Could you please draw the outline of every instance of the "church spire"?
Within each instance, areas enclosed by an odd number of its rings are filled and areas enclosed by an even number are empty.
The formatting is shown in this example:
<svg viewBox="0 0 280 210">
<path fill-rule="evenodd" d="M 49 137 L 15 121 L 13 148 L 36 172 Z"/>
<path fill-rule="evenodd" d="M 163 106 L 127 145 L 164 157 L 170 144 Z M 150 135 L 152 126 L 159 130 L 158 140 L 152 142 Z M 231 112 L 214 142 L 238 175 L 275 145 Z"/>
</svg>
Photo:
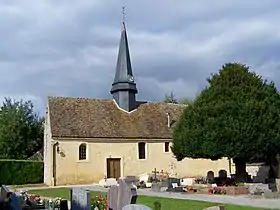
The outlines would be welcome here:
<svg viewBox="0 0 280 210">
<path fill-rule="evenodd" d="M 129 49 L 126 29 L 125 24 L 125 17 L 124 8 L 123 6 L 123 10 L 122 15 L 123 13 L 122 28 L 121 37 L 119 45 L 119 49 L 116 68 L 114 81 L 112 85 L 111 92 L 115 101 L 116 101 L 120 108 L 121 108 L 127 111 L 130 111 L 136 108 L 136 102 L 135 95 L 136 95 L 138 91 L 136 87 L 136 83 L 134 81 L 131 64 Z"/>
</svg>

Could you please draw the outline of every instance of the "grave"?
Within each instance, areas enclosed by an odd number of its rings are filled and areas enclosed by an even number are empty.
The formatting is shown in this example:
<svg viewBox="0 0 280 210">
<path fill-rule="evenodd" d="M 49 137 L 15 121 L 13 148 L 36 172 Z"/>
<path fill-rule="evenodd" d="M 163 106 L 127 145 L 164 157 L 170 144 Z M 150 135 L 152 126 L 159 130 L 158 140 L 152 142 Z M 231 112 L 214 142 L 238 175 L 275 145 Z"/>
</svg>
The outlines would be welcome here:
<svg viewBox="0 0 280 210">
<path fill-rule="evenodd" d="M 172 178 L 170 177 L 166 179 L 161 181 L 152 183 L 151 190 L 157 192 L 169 191 L 172 192 L 183 192 L 183 186 L 179 183 L 181 183 L 181 180 L 177 178 Z"/>
<path fill-rule="evenodd" d="M 180 185 L 189 186 L 191 186 L 195 184 L 195 178 L 184 178 L 180 180 Z"/>
<path fill-rule="evenodd" d="M 269 191 L 264 191 L 263 196 L 267 199 L 278 199 L 280 197 L 278 193 Z"/>
<path fill-rule="evenodd" d="M 118 184 L 117 180 L 114 178 L 104 178 L 106 179 L 101 179 L 99 182 L 99 186 L 104 187 L 106 188 L 111 186 L 116 185 Z"/>
<path fill-rule="evenodd" d="M 206 208 L 203 210 L 225 210 L 225 207 L 223 206 L 214 206 Z"/>
<path fill-rule="evenodd" d="M 180 185 L 180 179 L 176 178 L 168 178 L 166 181 L 168 187 L 167 191 L 172 192 L 184 192 L 183 187 L 185 186 Z"/>
<path fill-rule="evenodd" d="M 152 209 L 144 205 L 132 204 L 130 204 L 125 206 L 121 209 L 124 210 L 152 210 Z"/>
<path fill-rule="evenodd" d="M 155 167 L 153 172 L 152 170 L 153 175 L 152 178 L 151 190 L 157 192 L 162 192 L 167 190 L 169 185 L 168 184 L 167 182 L 162 179 L 160 179 L 156 176 L 160 173 Z"/>
<path fill-rule="evenodd" d="M 264 192 L 265 191 L 269 191 L 269 186 L 268 184 L 258 183 L 249 183 L 247 184 L 246 184 L 248 188 L 249 193 L 251 194 L 255 194 L 256 191 Z"/>
<path fill-rule="evenodd" d="M 9 203 L 11 207 L 15 210 L 22 210 L 22 207 L 19 199 L 16 194 L 9 190 L 5 185 L 1 185 L 1 195 L 0 200 L 3 201 L 8 201 L 6 200 L 10 199 L 10 202 Z"/>
<path fill-rule="evenodd" d="M 91 210 L 91 203 L 90 192 L 84 189 L 80 188 L 73 188 L 72 187 L 70 196 L 71 206 L 71 210 Z"/>
<path fill-rule="evenodd" d="M 159 192 L 163 192 L 167 190 L 168 188 L 168 184 L 165 182 L 154 182 L 153 184 L 152 182 L 151 189 L 152 191 Z"/>
<path fill-rule="evenodd" d="M 245 194 L 249 194 L 248 188 L 244 186 L 228 186 L 223 188 L 226 190 L 226 194 L 229 195 L 238 195 Z"/>
<path fill-rule="evenodd" d="M 206 177 L 207 177 L 206 180 L 207 178 L 207 183 L 212 184 L 214 183 L 214 177 L 215 179 L 214 172 L 212 171 L 208 171 Z"/>
<path fill-rule="evenodd" d="M 123 207 L 130 204 L 135 204 L 137 199 L 137 192 L 136 188 L 133 184 L 136 180 L 136 178 L 131 176 L 129 177 L 120 178 L 118 181 L 118 186 L 112 186 L 109 188 L 108 195 L 108 200 L 109 210 L 122 210 Z"/>
</svg>

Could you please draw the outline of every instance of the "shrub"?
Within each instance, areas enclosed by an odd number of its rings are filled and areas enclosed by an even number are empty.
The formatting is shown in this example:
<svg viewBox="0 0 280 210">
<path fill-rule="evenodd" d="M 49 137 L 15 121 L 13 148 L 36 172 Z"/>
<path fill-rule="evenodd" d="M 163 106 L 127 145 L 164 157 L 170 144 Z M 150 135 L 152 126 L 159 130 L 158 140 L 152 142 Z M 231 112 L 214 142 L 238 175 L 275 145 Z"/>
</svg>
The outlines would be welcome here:
<svg viewBox="0 0 280 210">
<path fill-rule="evenodd" d="M 34 183 L 42 183 L 43 181 L 43 176 L 44 172 L 43 167 L 44 167 L 43 162 L 39 161 L 19 160 L 0 160 L 0 184 L 11 185 L 29 184 Z"/>
</svg>

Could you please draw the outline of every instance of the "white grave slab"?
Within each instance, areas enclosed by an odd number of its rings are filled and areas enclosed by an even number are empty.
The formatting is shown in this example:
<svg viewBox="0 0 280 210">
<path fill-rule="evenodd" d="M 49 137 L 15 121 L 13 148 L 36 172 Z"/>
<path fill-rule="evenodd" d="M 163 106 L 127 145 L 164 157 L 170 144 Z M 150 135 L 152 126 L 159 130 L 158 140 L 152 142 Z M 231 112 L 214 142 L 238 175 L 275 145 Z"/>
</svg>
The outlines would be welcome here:
<svg viewBox="0 0 280 210">
<path fill-rule="evenodd" d="M 121 209 L 124 210 L 152 210 L 152 209 L 144 205 L 134 204 L 130 204 L 125 206 Z"/>
<path fill-rule="evenodd" d="M 99 186 L 103 187 L 107 187 L 114 186 L 118 184 L 117 180 L 114 178 L 110 178 L 106 179 L 101 179 L 99 182 Z"/>
<path fill-rule="evenodd" d="M 184 178 L 180 180 L 180 184 L 184 186 L 187 185 L 188 186 L 192 186 L 195 182 L 195 178 Z"/>
</svg>

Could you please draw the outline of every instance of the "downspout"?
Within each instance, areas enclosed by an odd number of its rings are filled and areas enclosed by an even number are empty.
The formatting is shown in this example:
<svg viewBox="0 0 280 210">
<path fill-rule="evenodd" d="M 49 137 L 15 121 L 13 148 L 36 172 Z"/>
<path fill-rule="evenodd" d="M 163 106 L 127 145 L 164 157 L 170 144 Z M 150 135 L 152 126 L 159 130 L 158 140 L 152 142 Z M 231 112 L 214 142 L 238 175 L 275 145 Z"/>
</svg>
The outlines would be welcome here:
<svg viewBox="0 0 280 210">
<path fill-rule="evenodd" d="M 52 172 L 53 170 L 52 177 L 53 186 L 56 186 L 56 157 L 57 147 L 59 143 L 57 141 L 55 144 L 54 142 L 52 149 L 53 149 L 52 154 L 53 154 L 52 161 L 53 159 L 53 163 L 52 166 L 53 164 Z"/>
</svg>

